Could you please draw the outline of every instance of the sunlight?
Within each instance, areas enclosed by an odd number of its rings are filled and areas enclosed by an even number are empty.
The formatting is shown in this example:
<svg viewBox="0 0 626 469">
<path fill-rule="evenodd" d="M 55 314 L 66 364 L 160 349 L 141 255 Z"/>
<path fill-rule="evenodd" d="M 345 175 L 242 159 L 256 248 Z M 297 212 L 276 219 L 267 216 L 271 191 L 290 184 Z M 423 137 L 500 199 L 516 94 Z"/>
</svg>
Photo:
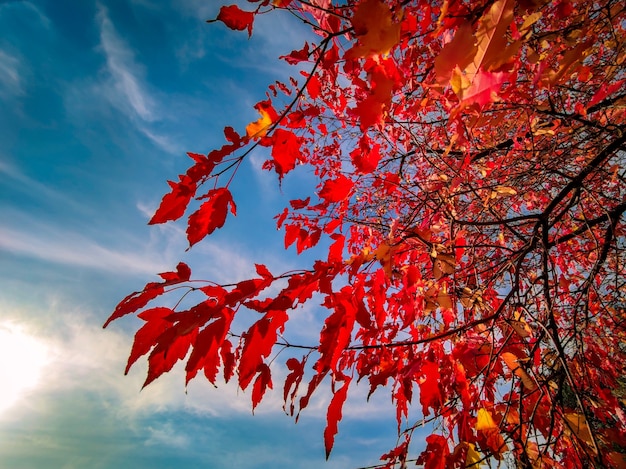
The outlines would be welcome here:
<svg viewBox="0 0 626 469">
<path fill-rule="evenodd" d="M 13 406 L 28 389 L 32 389 L 38 384 L 42 369 L 47 364 L 47 347 L 37 339 L 23 332 L 22 328 L 10 323 L 2 323 L 0 327 L 0 384 L 0 413 Z"/>
</svg>

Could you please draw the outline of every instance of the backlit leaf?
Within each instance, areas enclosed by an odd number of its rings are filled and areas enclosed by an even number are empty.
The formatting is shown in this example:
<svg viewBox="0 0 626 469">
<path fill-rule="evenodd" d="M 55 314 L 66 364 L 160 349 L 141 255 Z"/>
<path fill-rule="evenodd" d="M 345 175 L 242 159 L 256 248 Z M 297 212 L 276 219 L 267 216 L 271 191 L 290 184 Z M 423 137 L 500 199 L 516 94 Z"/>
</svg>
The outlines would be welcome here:
<svg viewBox="0 0 626 469">
<path fill-rule="evenodd" d="M 191 199 L 195 195 L 196 189 L 196 185 L 190 177 L 186 175 L 181 175 L 179 183 L 168 181 L 172 191 L 164 196 L 159 207 L 149 222 L 149 224 L 157 224 L 164 223 L 171 220 L 177 220 L 183 215 Z"/>
<path fill-rule="evenodd" d="M 247 29 L 249 35 L 251 37 L 254 19 L 254 13 L 242 10 L 236 5 L 232 5 L 228 6 L 222 6 L 216 20 L 210 20 L 213 21 L 220 20 L 230 29 L 242 31 Z"/>
<path fill-rule="evenodd" d="M 345 199 L 351 192 L 353 185 L 353 181 L 341 174 L 334 179 L 327 180 L 324 184 L 319 194 L 321 198 L 325 199 L 328 202 L 339 202 Z"/>
<path fill-rule="evenodd" d="M 491 414 L 488 410 L 484 408 L 480 408 L 477 413 L 477 419 L 476 423 L 475 428 L 480 431 L 497 429 L 498 427 L 492 418 Z"/>
<path fill-rule="evenodd" d="M 257 121 L 252 122 L 246 126 L 246 133 L 248 138 L 257 139 L 266 135 L 269 128 L 276 117 L 276 113 L 268 100 L 256 104 L 255 107 L 261 116 Z"/>
<path fill-rule="evenodd" d="M 355 34 L 359 40 L 359 44 L 355 46 L 346 54 L 351 57 L 366 57 L 372 55 L 383 55 L 388 53 L 400 40 L 400 24 L 393 21 L 392 13 L 388 6 L 381 0 L 363 0 L 358 6 L 351 21 Z"/>
<path fill-rule="evenodd" d="M 210 234 L 216 229 L 221 228 L 225 222 L 228 210 L 234 215 L 236 215 L 236 207 L 229 190 L 225 188 L 212 189 L 205 197 L 209 199 L 201 205 L 199 209 L 190 216 L 187 231 L 187 238 L 191 246 Z"/>
<path fill-rule="evenodd" d="M 330 455 L 334 443 L 334 439 L 338 429 L 338 423 L 342 418 L 342 408 L 347 396 L 348 389 L 352 378 L 343 375 L 342 380 L 343 384 L 339 389 L 334 392 L 327 411 L 327 424 L 324 433 L 324 441 L 327 460 Z"/>
</svg>

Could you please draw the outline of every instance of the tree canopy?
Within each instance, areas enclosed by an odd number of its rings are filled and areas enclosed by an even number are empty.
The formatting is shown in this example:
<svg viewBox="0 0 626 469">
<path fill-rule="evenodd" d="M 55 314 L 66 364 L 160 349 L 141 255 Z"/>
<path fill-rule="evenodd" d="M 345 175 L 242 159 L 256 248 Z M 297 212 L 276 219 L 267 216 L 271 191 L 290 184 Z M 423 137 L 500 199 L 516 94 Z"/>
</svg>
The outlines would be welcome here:
<svg viewBox="0 0 626 469">
<path fill-rule="evenodd" d="M 273 385 L 270 362 L 283 363 L 287 370 L 282 389 L 286 413 L 297 417 L 321 387 L 332 391 L 323 438 L 329 457 L 350 389 L 358 381 L 369 383 L 370 392 L 389 392 L 396 409 L 399 441 L 381 459 L 381 467 L 399 467 L 413 460 L 427 468 L 467 467 L 499 462 L 525 468 L 625 467 L 626 421 L 623 378 L 626 374 L 626 68 L 626 4 L 611 0 L 250 0 L 249 6 L 224 6 L 215 20 L 252 36 L 257 16 L 285 11 L 317 35 L 280 59 L 298 67 L 291 80 L 274 83 L 256 107 L 260 117 L 244 129 L 224 128 L 225 144 L 205 154 L 190 153 L 192 166 L 172 182 L 150 224 L 186 219 L 190 248 L 224 225 L 236 211 L 237 194 L 229 189 L 240 165 L 256 148 L 265 147 L 269 158 L 263 168 L 276 173 L 278 185 L 298 166 L 306 165 L 316 177 L 317 189 L 306 198 L 290 200 L 276 218 L 287 248 L 313 252 L 318 260 L 297 271 L 275 273 L 258 263 L 256 277 L 227 285 L 193 279 L 190 267 L 184 263 L 122 300 L 106 323 L 134 312 L 144 323 L 136 335 L 126 369 L 148 354 L 148 384 L 183 360 L 188 381 L 201 374 L 210 382 L 235 379 L 240 389 L 250 389 L 253 409 Z M 318 340 L 304 345 L 289 342 L 289 320 L 311 301 L 325 317 Z M 422 453 L 412 452 L 411 435 L 426 422 L 436 423 Z M 163 307 L 171 296 L 195 299 L 192 306 Z M 418 407 L 424 419 L 410 421 L 408 409 Z M 236 330 L 235 316 L 249 325 Z"/>
</svg>

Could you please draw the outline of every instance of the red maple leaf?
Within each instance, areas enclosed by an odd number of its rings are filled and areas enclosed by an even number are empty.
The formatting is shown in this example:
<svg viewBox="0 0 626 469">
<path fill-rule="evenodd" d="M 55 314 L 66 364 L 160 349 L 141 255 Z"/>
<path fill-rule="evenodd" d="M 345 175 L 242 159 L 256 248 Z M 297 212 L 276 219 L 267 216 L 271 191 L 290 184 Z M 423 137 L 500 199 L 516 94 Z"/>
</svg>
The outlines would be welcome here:
<svg viewBox="0 0 626 469">
<path fill-rule="evenodd" d="M 340 174 L 334 179 L 327 180 L 324 184 L 319 194 L 320 197 L 331 203 L 343 201 L 350 193 L 354 184 L 352 180 Z"/>
<path fill-rule="evenodd" d="M 225 25 L 231 29 L 241 31 L 247 29 L 250 37 L 252 33 L 254 18 L 254 13 L 252 12 L 242 10 L 236 5 L 230 5 L 228 6 L 222 6 L 216 19 L 208 21 L 209 22 L 218 21 L 216 20 L 222 21 Z"/>
<path fill-rule="evenodd" d="M 224 225 L 229 207 L 232 214 L 236 216 L 236 207 L 229 190 L 225 188 L 219 188 L 209 191 L 203 198 L 209 199 L 201 205 L 199 209 L 190 216 L 187 231 L 187 236 L 190 246 L 191 246 Z"/>
</svg>

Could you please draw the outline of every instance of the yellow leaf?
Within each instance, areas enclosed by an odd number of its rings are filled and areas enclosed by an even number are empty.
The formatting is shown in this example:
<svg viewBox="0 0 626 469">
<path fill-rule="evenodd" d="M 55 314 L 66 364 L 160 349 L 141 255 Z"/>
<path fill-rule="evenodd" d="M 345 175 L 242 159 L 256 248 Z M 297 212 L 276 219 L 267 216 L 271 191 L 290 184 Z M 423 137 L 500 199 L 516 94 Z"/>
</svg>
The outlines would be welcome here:
<svg viewBox="0 0 626 469">
<path fill-rule="evenodd" d="M 472 82 L 467 77 L 461 70 L 457 65 L 452 71 L 451 74 L 450 82 L 452 89 L 457 96 L 462 97 L 465 91 L 471 86 Z"/>
<path fill-rule="evenodd" d="M 392 13 L 389 7 L 381 0 L 364 0 L 358 6 L 351 21 L 355 35 L 359 38 L 359 44 L 355 46 L 345 55 L 350 58 L 359 57 L 366 57 L 374 55 L 386 55 L 400 41 L 400 23 L 393 23 Z"/>
<path fill-rule="evenodd" d="M 258 112 L 260 113 L 261 117 L 256 121 L 252 122 L 246 126 L 246 133 L 249 138 L 260 138 L 266 135 L 267 130 L 272 123 L 271 115 L 263 108 L 258 108 Z"/>
<path fill-rule="evenodd" d="M 503 196 L 516 195 L 517 191 L 513 188 L 508 186 L 497 186 L 496 185 L 495 190 L 498 194 L 498 195 Z"/>
<path fill-rule="evenodd" d="M 499 427 L 495 423 L 489 411 L 484 408 L 478 410 L 477 416 L 477 420 L 475 428 L 480 431 L 497 429 Z"/>
<path fill-rule="evenodd" d="M 483 459 L 482 455 L 475 449 L 475 445 L 472 443 L 468 443 L 468 449 L 466 457 L 465 467 L 470 467 L 475 465 L 482 466 L 481 462 Z"/>
</svg>

